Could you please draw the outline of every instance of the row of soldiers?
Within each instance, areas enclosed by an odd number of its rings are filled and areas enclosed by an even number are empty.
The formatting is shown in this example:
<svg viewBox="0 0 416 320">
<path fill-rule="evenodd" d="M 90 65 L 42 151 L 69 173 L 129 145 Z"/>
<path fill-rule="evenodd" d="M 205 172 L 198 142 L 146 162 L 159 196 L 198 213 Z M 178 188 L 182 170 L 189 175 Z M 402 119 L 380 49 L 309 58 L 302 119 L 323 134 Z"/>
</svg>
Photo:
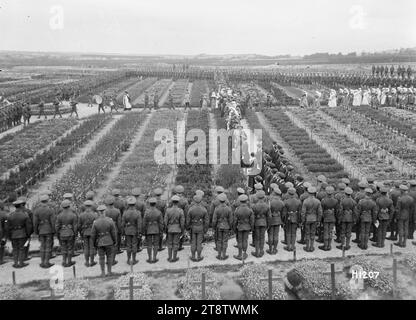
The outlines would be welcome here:
<svg viewBox="0 0 416 320">
<path fill-rule="evenodd" d="M 410 65 L 406 69 L 404 65 L 400 65 L 395 68 L 392 64 L 390 67 L 381 65 L 382 66 L 377 66 L 373 65 L 371 71 L 372 69 L 372 76 L 383 76 L 388 77 L 389 73 L 392 78 L 395 74 L 399 77 L 404 78 L 406 74 L 408 78 L 411 78 L 413 71 Z"/>
</svg>

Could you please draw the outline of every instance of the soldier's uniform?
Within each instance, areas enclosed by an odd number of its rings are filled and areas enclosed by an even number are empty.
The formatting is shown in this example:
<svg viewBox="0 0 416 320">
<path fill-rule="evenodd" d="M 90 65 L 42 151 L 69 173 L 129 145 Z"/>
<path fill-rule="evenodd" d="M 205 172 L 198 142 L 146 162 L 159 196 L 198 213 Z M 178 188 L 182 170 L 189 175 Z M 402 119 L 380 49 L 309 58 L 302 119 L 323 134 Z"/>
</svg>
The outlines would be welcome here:
<svg viewBox="0 0 416 320">
<path fill-rule="evenodd" d="M 224 191 L 223 187 L 219 186 L 218 185 L 215 189 L 216 197 L 214 194 L 213 199 L 214 199 L 211 203 L 210 209 L 209 212 L 210 224 L 213 228 L 214 234 L 215 247 L 214 250 L 218 251 L 217 242 L 217 230 L 213 227 L 212 222 L 213 217 L 216 207 L 220 205 L 220 202 L 218 198 L 219 195 L 224 193 Z M 225 204 L 229 205 L 229 204 L 228 200 L 226 200 Z"/>
<path fill-rule="evenodd" d="M 46 120 L 47 118 L 44 107 L 44 102 L 42 101 L 38 104 L 39 111 L 38 120 L 39 118 L 40 120 L 41 116 L 45 116 L 44 117 Z"/>
<path fill-rule="evenodd" d="M 104 276 L 105 274 L 105 264 L 107 264 L 108 275 L 112 274 L 111 270 L 113 263 L 113 248 L 115 247 L 117 240 L 117 234 L 116 227 L 114 221 L 110 218 L 105 216 L 104 212 L 107 208 L 103 205 L 99 205 L 97 209 L 99 213 L 98 217 L 93 223 L 91 233 L 91 237 L 94 244 L 98 252 L 100 268 L 101 268 L 101 275 Z"/>
<path fill-rule="evenodd" d="M 263 257 L 264 253 L 265 233 L 267 228 L 268 217 L 270 216 L 270 208 L 268 204 L 265 200 L 265 194 L 263 190 L 259 190 L 256 195 L 257 201 L 252 207 L 254 215 L 254 219 L 255 241 L 254 240 L 255 248 L 255 252 L 251 253 L 256 257 Z"/>
<path fill-rule="evenodd" d="M 350 187 L 345 189 L 346 196 L 341 200 L 339 208 L 338 213 L 337 219 L 341 226 L 341 245 L 336 247 L 341 249 L 345 248 L 345 250 L 350 250 L 350 244 L 352 228 L 353 225 L 357 219 L 356 214 L 356 202 L 352 199 L 351 195 L 353 194 L 353 191 Z"/>
<path fill-rule="evenodd" d="M 254 215 L 253 211 L 249 206 L 247 202 L 248 200 L 248 196 L 244 194 L 239 196 L 238 200 L 239 204 L 234 213 L 234 229 L 237 235 L 237 246 L 239 251 L 238 255 L 233 257 L 239 260 L 246 259 L 247 257 L 248 237 L 249 233 L 254 227 Z"/>
<path fill-rule="evenodd" d="M 94 222 L 97 217 L 97 215 L 94 209 L 94 203 L 90 200 L 84 201 L 85 210 L 80 214 L 78 222 L 78 228 L 81 238 L 82 236 L 83 242 L 85 265 L 87 267 L 93 266 L 97 263 L 94 260 L 95 253 L 95 249 L 93 240 L 91 236 L 92 226 Z"/>
<path fill-rule="evenodd" d="M 399 198 L 397 202 L 397 209 L 396 216 L 399 238 L 399 242 L 394 244 L 402 247 L 406 247 L 406 242 L 408 235 L 408 231 L 409 221 L 410 215 L 414 214 L 415 207 L 413 199 L 407 192 L 408 191 L 408 187 L 404 185 L 401 185 L 400 188 L 403 192 L 403 193 Z"/>
<path fill-rule="evenodd" d="M 140 188 L 134 188 L 132 191 L 132 195 L 134 196 L 136 200 L 136 204 L 135 207 L 137 211 L 141 214 L 142 220 L 143 221 L 144 216 L 146 209 L 146 205 L 144 199 L 143 201 L 143 196 Z M 140 235 L 138 238 L 137 251 L 140 252 L 142 251 L 142 238 Z"/>
<path fill-rule="evenodd" d="M 32 222 L 28 215 L 22 207 L 24 203 L 19 199 L 13 203 L 16 207 L 16 211 L 10 214 L 7 221 L 7 233 L 12 244 L 13 252 L 14 268 L 22 268 L 28 265 L 24 263 L 25 255 L 24 244 L 30 236 L 32 232 Z"/>
<path fill-rule="evenodd" d="M 279 239 L 279 229 L 282 224 L 283 226 L 283 209 L 285 205 L 280 196 L 282 192 L 276 186 L 273 190 L 274 194 L 270 199 L 270 210 L 268 218 L 268 239 L 269 249 L 265 251 L 270 254 L 277 254 L 277 247 Z"/>
<path fill-rule="evenodd" d="M 60 111 L 60 102 L 58 98 L 57 97 L 53 103 L 54 107 L 54 113 L 53 118 L 55 118 L 58 114 L 62 119 L 62 115 Z"/>
<path fill-rule="evenodd" d="M 4 260 L 5 246 L 7 239 L 7 221 L 9 214 L 9 212 L 5 210 L 3 201 L 0 201 L 0 265 L 4 264 Z"/>
<path fill-rule="evenodd" d="M 377 198 L 376 202 L 377 208 L 377 218 L 376 218 L 379 222 L 377 239 L 377 243 L 372 245 L 374 246 L 382 248 L 386 245 L 384 244 L 388 226 L 390 222 L 394 215 L 394 209 L 393 202 L 387 195 L 388 190 L 385 188 L 381 188 L 381 196 Z"/>
<path fill-rule="evenodd" d="M 392 199 L 394 208 L 394 217 L 395 217 L 397 209 L 397 204 L 398 200 L 401 195 L 401 192 L 399 188 L 401 183 L 397 182 L 395 183 L 395 187 L 390 193 L 390 198 Z M 396 241 L 397 239 L 397 222 L 395 218 L 393 218 L 392 220 L 391 218 L 390 229 L 390 236 L 385 239 Z"/>
<path fill-rule="evenodd" d="M 226 203 L 227 199 L 226 194 L 222 193 L 216 198 L 219 200 L 220 204 L 215 208 L 212 220 L 212 224 L 214 229 L 217 233 L 217 250 L 218 252 L 217 259 L 224 260 L 228 258 L 226 254 L 227 247 L 228 243 L 228 234 L 231 228 L 233 221 L 232 210 L 230 206 Z"/>
<path fill-rule="evenodd" d="M 338 184 L 338 191 L 335 195 L 334 198 L 337 200 L 338 204 L 339 206 L 339 204 L 346 195 L 345 194 L 345 189 L 347 186 L 348 185 L 343 182 Z M 339 224 L 337 220 L 335 223 L 335 225 L 336 237 L 335 242 L 340 243 L 341 241 L 340 239 L 341 235 L 341 231 L 340 222 Z M 341 179 L 344 181 L 348 181 L 349 183 L 349 180 L 345 178 Z"/>
<path fill-rule="evenodd" d="M 358 184 L 359 188 L 360 188 L 358 192 L 355 194 L 353 198 L 357 204 L 358 204 L 361 199 L 365 198 L 366 194 L 365 191 L 364 191 L 367 186 L 367 183 L 363 181 L 360 181 Z M 355 243 L 360 243 L 361 232 L 360 231 L 360 225 L 361 225 L 359 217 L 357 215 L 356 225 L 355 223 L 355 228 L 356 238 L 352 241 Z"/>
<path fill-rule="evenodd" d="M 120 248 L 122 239 L 121 240 L 122 230 L 121 224 L 122 220 L 122 215 L 119 209 L 115 206 L 116 204 L 116 200 L 115 198 L 110 196 L 105 199 L 106 208 L 105 213 L 106 217 L 108 217 L 112 219 L 115 224 L 116 229 L 117 241 L 115 242 L 115 246 L 113 249 L 113 265 L 117 264 L 117 261 L 115 259 L 116 255 L 122 252 Z M 123 202 L 123 211 L 125 207 Z"/>
<path fill-rule="evenodd" d="M 413 234 L 414 234 L 416 221 L 415 218 L 416 213 L 415 211 L 415 215 L 410 215 L 409 220 L 409 230 L 408 239 L 414 239 Z M 409 194 L 414 200 L 415 208 L 416 206 L 416 182 L 415 180 L 411 180 L 413 181 L 410 181 L 410 187 Z"/>
<path fill-rule="evenodd" d="M 335 190 L 331 187 L 327 187 L 325 190 L 328 196 L 324 198 L 321 202 L 322 209 L 323 213 L 323 235 L 324 245 L 318 247 L 325 251 L 331 250 L 331 243 L 333 230 L 335 226 L 336 219 L 339 203 L 337 199 L 333 195 Z"/>
<path fill-rule="evenodd" d="M 306 247 L 303 249 L 308 252 L 314 252 L 314 243 L 317 224 L 321 221 L 322 217 L 322 208 L 321 203 L 314 195 L 316 192 L 316 188 L 311 187 L 307 189 L 310 196 L 302 203 L 302 210 L 301 214 L 302 218 L 302 222 L 305 226 Z"/>
<path fill-rule="evenodd" d="M 296 233 L 299 224 L 301 224 L 301 215 L 302 203 L 296 196 L 296 189 L 291 188 L 288 190 L 289 198 L 284 201 L 283 218 L 286 225 L 287 235 L 287 245 L 284 249 L 288 251 L 295 251 Z"/>
<path fill-rule="evenodd" d="M 154 191 L 154 195 L 157 201 L 156 203 L 156 207 L 162 214 L 162 218 L 164 219 L 165 214 L 167 205 L 166 201 L 161 199 L 161 195 L 163 194 L 163 190 L 160 188 L 156 188 Z M 163 230 L 161 230 L 161 232 L 159 236 L 159 246 L 158 251 L 161 251 L 165 249 L 163 246 Z"/>
<path fill-rule="evenodd" d="M 41 262 L 40 266 L 43 268 L 48 268 L 54 265 L 49 262 L 51 255 L 53 243 L 53 238 L 55 231 L 55 213 L 47 203 L 49 199 L 48 195 L 44 195 L 40 197 L 41 203 L 37 206 L 33 213 L 34 218 L 33 221 L 34 228 L 34 232 L 38 235 L 40 243 L 40 252 Z"/>
<path fill-rule="evenodd" d="M 358 202 L 357 207 L 357 215 L 359 219 L 360 223 L 360 242 L 359 247 L 365 251 L 368 247 L 368 243 L 371 224 L 375 222 L 377 211 L 375 202 L 371 199 L 370 195 L 373 193 L 371 188 L 365 188 L 366 196 Z"/>
<path fill-rule="evenodd" d="M 168 253 L 169 258 L 168 259 L 169 262 L 174 262 L 178 260 L 177 256 L 177 252 L 179 248 L 179 239 L 184 232 L 185 224 L 185 217 L 184 210 L 179 207 L 180 197 L 176 195 L 172 197 L 173 206 L 167 209 L 164 219 L 164 224 L 167 234 L 167 244 L 169 252 Z"/>
<path fill-rule="evenodd" d="M 162 213 L 155 206 L 157 202 L 155 198 L 151 198 L 149 201 L 150 206 L 145 212 L 143 219 L 143 232 L 146 238 L 147 250 L 148 254 L 148 258 L 147 263 L 153 263 L 158 262 L 156 258 L 158 249 L 159 241 L 159 237 L 162 230 L 163 232 L 163 222 Z M 152 250 L 153 252 L 153 260 L 152 257 Z"/>
<path fill-rule="evenodd" d="M 191 261 L 200 261 L 204 258 L 201 256 L 202 248 L 202 243 L 204 234 L 207 230 L 209 225 L 209 216 L 207 210 L 201 203 L 202 197 L 196 194 L 193 199 L 195 203 L 191 205 L 188 211 L 186 219 L 186 227 L 190 230 L 191 238 Z M 194 256 L 197 252 L 197 258 Z"/>
<path fill-rule="evenodd" d="M 78 221 L 78 217 L 70 207 L 71 205 L 70 201 L 64 200 L 61 205 L 63 209 L 58 215 L 56 221 L 55 229 L 60 243 L 62 256 L 63 256 L 62 264 L 65 268 L 71 266 L 76 263 L 71 261 L 73 254 L 73 249 L 75 238 L 77 234 Z"/>
<path fill-rule="evenodd" d="M 124 213 L 122 217 L 121 227 L 122 231 L 125 236 L 126 240 L 127 264 L 131 263 L 135 264 L 139 261 L 136 260 L 138 238 L 142 232 L 142 217 L 140 212 L 135 209 L 136 200 L 133 196 L 127 200 L 128 208 Z"/>
</svg>

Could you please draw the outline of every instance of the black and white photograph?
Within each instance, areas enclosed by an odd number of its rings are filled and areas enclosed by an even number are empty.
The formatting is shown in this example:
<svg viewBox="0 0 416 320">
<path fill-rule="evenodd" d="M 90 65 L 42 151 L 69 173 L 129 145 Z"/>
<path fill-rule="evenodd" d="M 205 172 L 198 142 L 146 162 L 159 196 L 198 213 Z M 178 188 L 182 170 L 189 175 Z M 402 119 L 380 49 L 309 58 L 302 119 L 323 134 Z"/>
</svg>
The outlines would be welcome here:
<svg viewBox="0 0 416 320">
<path fill-rule="evenodd" d="M 268 300 L 346 300 L 416 300 L 416 2 L 412 0 L 117 0 L 0 0 L 0 300 L 150 300 L 139 307 L 150 312 L 152 320 L 162 316 L 182 318 L 221 316 L 261 316 Z"/>
</svg>

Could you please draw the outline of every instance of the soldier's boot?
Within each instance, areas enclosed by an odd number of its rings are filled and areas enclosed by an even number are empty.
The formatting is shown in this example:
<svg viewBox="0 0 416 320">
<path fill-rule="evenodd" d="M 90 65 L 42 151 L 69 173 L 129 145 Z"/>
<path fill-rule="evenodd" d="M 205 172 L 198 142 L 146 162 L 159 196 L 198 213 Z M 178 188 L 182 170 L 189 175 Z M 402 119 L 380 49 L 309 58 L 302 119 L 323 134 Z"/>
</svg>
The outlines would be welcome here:
<svg viewBox="0 0 416 320">
<path fill-rule="evenodd" d="M 19 268 L 22 268 L 28 266 L 28 265 L 29 264 L 24 262 L 26 257 L 26 253 L 25 250 L 21 250 L 19 253 Z"/>
<path fill-rule="evenodd" d="M 159 247 L 154 247 L 153 250 L 153 258 L 152 263 L 155 263 L 159 261 L 157 258 L 158 248 Z"/>
<path fill-rule="evenodd" d="M 351 240 L 351 237 L 347 237 L 346 239 L 345 250 L 349 250 L 351 248 L 350 244 Z"/>
<path fill-rule="evenodd" d="M 252 255 L 256 257 L 259 257 L 260 256 L 260 252 L 258 244 L 256 242 L 255 251 L 252 252 Z"/>
<path fill-rule="evenodd" d="M 142 239 L 140 238 L 138 238 L 137 251 L 137 252 L 141 252 L 142 250 Z"/>
<path fill-rule="evenodd" d="M 90 254 L 90 267 L 94 266 L 98 263 L 94 261 L 95 258 L 93 253 L 91 256 Z"/>
<path fill-rule="evenodd" d="M 172 262 L 172 248 L 168 247 L 168 259 L 166 259 L 170 262 Z"/>
<path fill-rule="evenodd" d="M 273 244 L 272 246 L 271 242 L 269 242 L 269 249 L 266 250 L 267 253 L 271 255 L 273 254 Z"/>
<path fill-rule="evenodd" d="M 386 239 L 394 241 L 397 241 L 397 234 L 393 229 L 390 233 L 390 236 L 386 238 Z"/>
<path fill-rule="evenodd" d="M 325 240 L 327 239 L 323 240 L 323 245 L 317 247 L 321 250 L 326 251 L 327 245 L 327 240 Z"/>
<path fill-rule="evenodd" d="M 44 268 L 45 258 L 45 253 L 42 251 L 40 251 L 40 255 L 41 263 L 38 265 L 42 268 Z"/>
<path fill-rule="evenodd" d="M 303 251 L 309 252 L 310 248 L 310 241 L 311 240 L 307 239 L 304 241 L 306 242 L 306 246 L 302 248 L 305 250 Z"/>
<path fill-rule="evenodd" d="M 45 268 L 49 268 L 53 266 L 55 264 L 53 263 L 52 263 L 49 261 L 51 257 L 51 252 L 45 252 L 45 263 L 44 261 Z"/>
<path fill-rule="evenodd" d="M 162 234 L 159 238 L 159 244 L 158 251 L 162 251 L 166 248 L 163 247 L 163 236 Z"/>
<path fill-rule="evenodd" d="M 13 267 L 15 268 L 19 268 L 18 256 L 18 252 L 17 250 L 13 250 L 13 260 L 14 262 Z"/>
<path fill-rule="evenodd" d="M 0 246 L 0 265 L 4 264 L 5 263 L 4 260 L 4 256 L 5 248 L 4 246 Z"/>
<path fill-rule="evenodd" d="M 325 251 L 330 251 L 332 248 L 331 244 L 332 240 L 330 239 L 328 239 L 327 242 L 327 250 Z"/>
<path fill-rule="evenodd" d="M 172 262 L 177 262 L 179 259 L 179 257 L 177 257 L 177 253 L 178 249 L 173 249 L 173 253 Z"/>
<path fill-rule="evenodd" d="M 136 258 L 137 253 L 136 252 L 132 252 L 132 261 L 133 265 L 135 265 L 139 262 Z"/>
<path fill-rule="evenodd" d="M 401 247 L 405 248 L 406 247 L 407 237 L 403 237 L 402 239 L 402 243 Z"/>
<path fill-rule="evenodd" d="M 195 258 L 196 254 L 196 250 L 191 250 L 191 258 L 190 259 L 195 262 L 197 261 L 196 256 Z"/>
<path fill-rule="evenodd" d="M 130 250 L 128 249 L 126 250 L 127 258 L 127 264 L 130 265 L 131 263 L 131 256 L 132 254 Z"/>
<path fill-rule="evenodd" d="M 344 248 L 345 248 L 345 237 L 341 237 L 341 244 L 338 246 L 335 247 L 341 250 Z"/>
<path fill-rule="evenodd" d="M 399 239 L 398 242 L 397 242 L 393 244 L 400 247 L 402 242 L 402 238 L 403 238 L 400 234 L 398 238 Z"/>
<path fill-rule="evenodd" d="M 226 255 L 227 248 L 225 247 L 223 247 L 222 252 L 222 260 L 224 260 L 229 259 L 227 258 L 230 256 Z"/>
<path fill-rule="evenodd" d="M 238 250 L 238 255 L 235 255 L 233 256 L 235 259 L 242 260 L 242 250 L 240 247 Z"/>
<path fill-rule="evenodd" d="M 30 245 L 26 245 L 28 246 L 24 247 L 24 261 L 28 261 L 31 260 L 32 257 L 29 255 Z"/>
<path fill-rule="evenodd" d="M 113 275 L 112 270 L 113 262 L 111 261 L 109 262 L 107 262 L 107 275 L 105 276 L 111 276 Z"/>
<path fill-rule="evenodd" d="M 67 266 L 69 267 L 76 264 L 73 260 L 72 262 L 72 254 L 68 254 L 68 262 Z"/>
<path fill-rule="evenodd" d="M 114 247 L 111 259 L 112 265 L 116 265 L 118 262 L 116 259 L 117 250 L 119 249 L 115 248 Z"/>
<path fill-rule="evenodd" d="M 148 259 L 146 260 L 148 263 L 152 263 L 152 249 L 149 245 L 147 248 Z"/>
<path fill-rule="evenodd" d="M 64 254 L 63 252 L 62 257 L 62 261 L 61 265 L 64 267 L 68 266 L 67 265 L 67 254 Z"/>
<path fill-rule="evenodd" d="M 89 256 L 88 252 L 87 254 L 86 252 L 84 255 L 85 263 L 83 264 L 87 267 L 90 267 Z"/>
<path fill-rule="evenodd" d="M 202 253 L 202 249 L 198 249 L 197 252 L 197 261 L 202 261 L 203 260 Z"/>
<path fill-rule="evenodd" d="M 221 260 L 222 256 L 221 258 L 222 249 L 220 244 L 217 245 L 217 249 L 218 255 L 215 257 L 219 260 Z"/>
<path fill-rule="evenodd" d="M 278 250 L 277 249 L 278 242 L 277 240 L 273 242 L 272 253 L 273 255 L 277 254 Z"/>
<path fill-rule="evenodd" d="M 313 237 L 310 241 L 310 252 L 313 252 L 315 250 L 314 245 L 314 240 Z"/>
</svg>

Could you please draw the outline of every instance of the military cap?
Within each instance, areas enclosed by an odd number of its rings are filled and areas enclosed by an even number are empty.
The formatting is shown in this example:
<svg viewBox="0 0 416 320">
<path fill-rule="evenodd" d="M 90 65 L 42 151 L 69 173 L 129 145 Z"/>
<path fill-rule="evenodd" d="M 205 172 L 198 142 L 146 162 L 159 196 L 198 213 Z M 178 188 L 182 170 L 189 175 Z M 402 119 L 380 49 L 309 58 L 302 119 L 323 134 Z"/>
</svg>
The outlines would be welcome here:
<svg viewBox="0 0 416 320">
<path fill-rule="evenodd" d="M 326 186 L 325 192 L 330 195 L 334 193 L 335 191 L 333 187 L 332 186 L 328 186 L 327 188 Z M 309 193 L 309 189 L 308 187 L 308 191 Z"/>
<path fill-rule="evenodd" d="M 278 173 L 278 169 L 276 168 L 274 168 L 270 171 L 272 171 L 272 174 L 274 174 Z"/>
<path fill-rule="evenodd" d="M 220 202 L 225 202 L 227 199 L 226 195 L 223 193 L 222 193 L 217 196 L 217 197 Z"/>
<path fill-rule="evenodd" d="M 290 182 L 286 182 L 284 185 L 285 187 L 289 189 L 289 188 L 293 188 L 295 186 Z"/>
<path fill-rule="evenodd" d="M 345 193 L 349 195 L 352 195 L 353 193 L 353 192 L 352 188 L 347 187 L 345 190 Z"/>
<path fill-rule="evenodd" d="M 380 192 L 383 193 L 387 193 L 389 191 L 388 188 L 383 186 L 383 187 L 380 188 Z"/>
<path fill-rule="evenodd" d="M 305 182 L 303 185 L 306 189 L 310 187 L 311 186 L 313 185 L 309 182 Z"/>
<path fill-rule="evenodd" d="M 245 190 L 243 188 L 239 187 L 238 189 L 237 187 L 237 193 L 240 194 L 245 194 Z"/>
<path fill-rule="evenodd" d="M 312 194 L 317 192 L 316 188 L 312 186 L 307 189 L 308 193 L 311 193 Z"/>
<path fill-rule="evenodd" d="M 193 202 L 200 203 L 202 201 L 202 197 L 199 195 L 194 195 L 193 200 L 195 201 Z"/>
<path fill-rule="evenodd" d="M 273 189 L 277 186 L 279 186 L 275 183 L 271 183 L 270 186 L 271 189 Z"/>
<path fill-rule="evenodd" d="M 153 189 L 155 190 L 153 191 L 156 196 L 162 195 L 163 194 L 163 190 L 160 188 L 155 188 L 157 189 Z"/>
<path fill-rule="evenodd" d="M 218 193 L 223 193 L 224 192 L 224 188 L 221 186 L 216 186 L 215 188 L 215 192 Z"/>
<path fill-rule="evenodd" d="M 154 204 L 157 203 L 157 199 L 153 197 L 148 200 L 148 201 L 150 204 Z"/>
<path fill-rule="evenodd" d="M 362 188 L 366 188 L 367 187 L 367 183 L 364 181 L 360 181 L 358 184 L 359 187 Z"/>
<path fill-rule="evenodd" d="M 297 194 L 296 193 L 296 189 L 292 187 L 288 189 L 288 193 L 291 195 Z"/>
<path fill-rule="evenodd" d="M 65 201 L 62 201 L 61 206 L 63 208 L 67 208 L 71 206 L 71 202 L 67 200 L 63 200 Z"/>
<path fill-rule="evenodd" d="M 105 211 L 107 209 L 105 205 L 99 205 L 97 209 L 97 211 Z"/>
<path fill-rule="evenodd" d="M 179 202 L 180 201 L 180 197 L 176 195 L 174 195 L 173 197 L 172 195 L 171 201 L 174 202 Z"/>
<path fill-rule="evenodd" d="M 375 180 L 375 178 L 373 177 L 368 177 L 367 180 L 368 183 L 373 183 Z"/>
<path fill-rule="evenodd" d="M 343 178 L 342 177 L 341 182 L 347 185 L 351 184 L 350 183 L 350 180 L 347 178 Z"/>
<path fill-rule="evenodd" d="M 72 199 L 73 198 L 73 194 L 69 193 L 65 193 L 63 196 L 64 199 Z"/>
<path fill-rule="evenodd" d="M 133 188 L 131 192 L 132 195 L 136 197 L 141 195 L 141 189 L 139 188 Z"/>
<path fill-rule="evenodd" d="M 181 185 L 176 185 L 174 189 L 175 193 L 183 193 L 184 191 L 184 187 Z"/>
<path fill-rule="evenodd" d="M 400 189 L 404 191 L 407 191 L 408 189 L 408 187 L 407 186 L 402 184 L 401 186 L 400 184 Z"/>
<path fill-rule="evenodd" d="M 108 196 L 107 198 L 106 196 L 105 203 L 105 204 L 110 205 L 114 204 L 114 202 L 115 200 L 113 196 Z"/>
<path fill-rule="evenodd" d="M 49 196 L 45 194 L 40 196 L 40 201 L 48 201 L 49 200 Z"/>
<path fill-rule="evenodd" d="M 262 190 L 261 190 L 256 193 L 256 197 L 259 199 L 263 199 L 265 196 L 265 192 Z"/>
<path fill-rule="evenodd" d="M 271 168 L 273 169 L 276 168 L 276 165 L 273 163 L 272 162 L 268 162 L 267 165 Z"/>
<path fill-rule="evenodd" d="M 413 180 L 409 181 L 409 184 L 412 186 L 416 186 L 416 180 Z"/>
<path fill-rule="evenodd" d="M 93 201 L 89 200 L 87 200 L 83 203 L 85 207 L 86 206 L 93 206 L 94 202 L 93 204 Z"/>
<path fill-rule="evenodd" d="M 128 197 L 126 202 L 127 202 L 128 205 L 132 205 L 136 204 L 136 199 L 133 195 L 132 197 Z"/>
<path fill-rule="evenodd" d="M 278 186 L 277 186 L 273 188 L 273 192 L 275 192 L 277 194 L 281 195 L 282 193 Z"/>
<path fill-rule="evenodd" d="M 257 184 L 255 184 L 254 187 L 256 190 L 262 190 L 263 189 L 263 185 L 259 183 Z"/>
<path fill-rule="evenodd" d="M 295 168 L 291 165 L 288 165 L 287 168 L 290 172 L 291 171 Z"/>
<path fill-rule="evenodd" d="M 326 182 L 326 177 L 323 175 L 319 175 L 317 178 L 318 181 L 321 182 Z"/>
<path fill-rule="evenodd" d="M 370 188 L 365 188 L 365 192 L 368 193 L 373 193 L 373 190 Z"/>
<path fill-rule="evenodd" d="M 339 182 L 338 187 L 340 190 L 345 190 L 346 186 L 346 184 L 344 183 L 340 183 Z"/>
<path fill-rule="evenodd" d="M 113 189 L 112 191 L 112 195 L 115 196 L 121 195 L 120 194 L 120 190 L 118 189 Z"/>
<path fill-rule="evenodd" d="M 399 188 L 401 184 L 401 182 L 399 181 L 395 181 L 394 184 L 395 187 Z"/>
<path fill-rule="evenodd" d="M 321 185 L 321 186 L 324 190 L 328 185 L 328 183 L 326 182 L 322 182 Z"/>
<path fill-rule="evenodd" d="M 201 190 L 196 190 L 195 193 L 195 195 L 198 195 L 202 198 L 203 197 L 205 193 Z"/>
<path fill-rule="evenodd" d="M 96 194 L 92 191 L 88 191 L 86 194 L 86 199 L 93 199 L 95 195 Z"/>
<path fill-rule="evenodd" d="M 244 202 L 248 200 L 248 196 L 244 194 L 243 194 L 239 196 L 238 199 L 240 202 Z"/>
</svg>

